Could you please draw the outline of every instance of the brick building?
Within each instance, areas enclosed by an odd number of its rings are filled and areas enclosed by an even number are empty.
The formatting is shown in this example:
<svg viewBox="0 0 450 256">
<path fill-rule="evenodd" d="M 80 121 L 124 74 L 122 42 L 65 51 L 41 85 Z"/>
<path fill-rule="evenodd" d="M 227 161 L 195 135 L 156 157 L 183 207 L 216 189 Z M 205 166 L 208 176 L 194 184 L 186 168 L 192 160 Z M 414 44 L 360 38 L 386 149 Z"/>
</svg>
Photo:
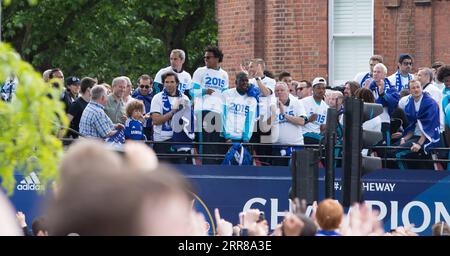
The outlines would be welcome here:
<svg viewBox="0 0 450 256">
<path fill-rule="evenodd" d="M 269 69 L 276 74 L 282 71 L 290 71 L 295 80 L 306 79 L 311 80 L 316 76 L 324 76 L 337 86 L 346 80 L 351 80 L 357 72 L 368 70 L 368 60 L 372 54 L 379 54 L 383 56 L 390 75 L 397 70 L 396 61 L 400 53 L 410 53 L 414 58 L 414 69 L 424 66 L 431 66 L 432 62 L 439 60 L 450 64 L 450 0 L 246 0 L 216 0 L 216 15 L 219 26 L 219 44 L 225 55 L 223 66 L 232 79 L 242 61 L 256 57 L 265 59 Z"/>
</svg>

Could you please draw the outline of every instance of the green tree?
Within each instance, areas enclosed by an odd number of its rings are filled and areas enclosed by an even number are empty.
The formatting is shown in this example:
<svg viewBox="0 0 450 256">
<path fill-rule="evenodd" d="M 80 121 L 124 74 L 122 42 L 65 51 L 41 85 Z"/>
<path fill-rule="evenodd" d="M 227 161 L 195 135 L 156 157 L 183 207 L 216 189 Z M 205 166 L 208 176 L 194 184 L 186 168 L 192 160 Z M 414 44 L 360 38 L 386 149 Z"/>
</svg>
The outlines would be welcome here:
<svg viewBox="0 0 450 256">
<path fill-rule="evenodd" d="M 214 0 L 184 0 L 168 1 L 122 0 L 118 1 L 102 0 L 40 0 L 37 5 L 31 6 L 25 1 L 14 1 L 7 7 L 3 8 L 4 17 L 2 23 L 4 39 L 12 44 L 25 60 L 41 71 L 51 67 L 61 67 L 66 75 L 89 76 L 96 77 L 109 83 L 113 77 L 119 75 L 128 75 L 134 79 L 144 72 L 153 75 L 162 67 L 167 66 L 169 51 L 173 48 L 180 48 L 185 49 L 189 57 L 186 69 L 191 72 L 198 66 L 203 64 L 203 47 L 209 44 L 217 44 L 217 27 L 214 17 Z"/>
<path fill-rule="evenodd" d="M 59 124 L 67 127 L 67 120 L 62 103 L 59 99 L 60 91 L 43 82 L 41 75 L 35 71 L 31 65 L 21 59 L 9 44 L 0 43 L 0 81 L 4 81 L 9 77 L 16 76 L 19 82 L 16 93 L 16 97 L 10 102 L 0 101 L 0 150 L 1 154 L 0 163 L 0 171 L 1 185 L 11 194 L 15 187 L 14 170 L 25 174 L 34 170 L 38 170 L 40 179 L 43 184 L 56 178 L 58 173 L 57 167 L 63 151 L 62 144 L 57 136 Z"/>
</svg>

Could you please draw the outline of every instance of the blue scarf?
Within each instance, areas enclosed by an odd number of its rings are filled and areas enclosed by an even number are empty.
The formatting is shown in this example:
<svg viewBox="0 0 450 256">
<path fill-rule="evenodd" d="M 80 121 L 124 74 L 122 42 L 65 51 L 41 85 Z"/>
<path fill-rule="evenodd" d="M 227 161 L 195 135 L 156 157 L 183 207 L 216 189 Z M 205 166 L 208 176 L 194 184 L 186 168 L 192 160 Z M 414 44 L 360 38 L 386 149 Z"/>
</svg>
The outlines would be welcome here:
<svg viewBox="0 0 450 256">
<path fill-rule="evenodd" d="M 440 125 L 439 112 L 439 108 L 437 104 L 427 92 L 424 92 L 423 95 L 419 110 L 417 113 L 415 110 L 415 106 L 413 97 L 409 95 L 408 101 L 405 107 L 405 113 L 409 124 L 407 128 L 405 129 L 404 134 L 405 135 L 409 132 L 414 132 L 416 125 L 419 125 L 420 130 L 426 136 L 426 140 L 423 146 L 423 149 L 427 155 L 430 149 L 439 146 L 440 136 L 439 129 Z"/>
<path fill-rule="evenodd" d="M 172 107 L 169 100 L 169 96 L 167 91 L 165 88 L 162 93 L 163 113 L 163 115 L 168 113 L 171 111 Z M 169 121 L 162 124 L 162 131 L 170 132 L 172 131 L 171 122 Z M 176 97 L 181 97 L 181 95 L 177 88 L 176 95 Z"/>
<path fill-rule="evenodd" d="M 401 79 L 400 71 L 398 70 L 396 74 L 396 87 L 399 92 L 403 89 L 403 87 Z M 412 80 L 413 79 L 411 75 L 409 73 L 408 75 L 408 81 Z M 404 87 L 407 89 L 409 88 L 407 83 Z"/>
<path fill-rule="evenodd" d="M 226 154 L 222 163 L 222 165 L 252 165 L 253 163 L 253 159 L 251 155 L 247 149 L 240 143 L 233 143 L 233 144 Z"/>
<path fill-rule="evenodd" d="M 363 78 L 361 81 L 360 85 L 362 88 L 364 83 L 367 79 L 371 79 L 373 77 L 369 74 L 371 73 L 369 71 Z"/>
<path fill-rule="evenodd" d="M 380 94 L 378 90 L 378 86 L 376 84 L 374 80 L 373 80 L 369 86 L 370 90 L 376 92 L 375 96 L 374 94 L 375 99 L 378 99 L 379 95 Z M 384 89 L 383 94 L 386 94 L 388 91 L 392 86 L 390 82 L 386 77 L 384 80 Z"/>
<path fill-rule="evenodd" d="M 260 89 L 256 86 L 252 84 L 251 83 L 248 89 L 247 94 L 250 97 L 254 97 L 256 99 L 257 103 L 256 114 L 256 118 L 260 117 L 259 116 L 259 111 L 260 93 Z"/>
<path fill-rule="evenodd" d="M 115 134 L 111 136 L 106 138 L 105 141 L 107 143 L 109 143 L 113 145 L 113 146 L 117 146 L 125 143 L 125 137 L 124 130 L 122 129 L 120 130 L 118 130 Z"/>
</svg>

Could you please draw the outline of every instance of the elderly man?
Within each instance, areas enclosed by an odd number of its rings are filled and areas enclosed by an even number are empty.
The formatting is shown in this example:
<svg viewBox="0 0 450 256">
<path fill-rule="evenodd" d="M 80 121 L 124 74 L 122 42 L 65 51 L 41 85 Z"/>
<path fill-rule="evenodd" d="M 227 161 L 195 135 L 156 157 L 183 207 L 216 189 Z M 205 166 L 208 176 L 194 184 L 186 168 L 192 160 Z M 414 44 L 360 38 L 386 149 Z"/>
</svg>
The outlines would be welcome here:
<svg viewBox="0 0 450 256">
<path fill-rule="evenodd" d="M 306 112 L 301 102 L 296 97 L 289 97 L 289 90 L 288 85 L 284 82 L 277 82 L 275 89 L 275 95 L 277 98 L 277 106 L 273 105 L 271 106 L 273 122 L 271 137 L 274 144 L 295 145 L 303 145 L 302 125 L 304 126 L 306 118 Z M 290 156 L 294 148 L 289 146 L 273 146 L 273 155 L 282 156 Z M 280 165 L 287 166 L 290 159 L 282 159 L 274 159 L 272 162 L 273 165 Z"/>
<path fill-rule="evenodd" d="M 191 88 L 191 75 L 187 72 L 183 70 L 183 65 L 186 59 L 186 55 L 184 51 L 180 49 L 173 49 L 170 54 L 170 66 L 162 69 L 157 72 L 153 85 L 156 94 L 163 90 L 164 85 L 161 77 L 165 73 L 169 71 L 176 73 L 179 80 L 180 81 L 178 90 L 182 93 L 190 97 L 189 92 Z"/>
<path fill-rule="evenodd" d="M 112 121 L 114 123 L 120 123 L 124 124 L 126 120 L 125 108 L 125 104 L 123 100 L 127 85 L 127 80 L 121 77 L 115 77 L 112 82 L 112 93 L 107 98 L 107 102 L 105 108 L 105 112 Z"/>
<path fill-rule="evenodd" d="M 387 70 L 386 65 L 379 63 L 375 65 L 373 73 L 373 80 L 370 84 L 369 88 L 372 92 L 375 99 L 375 103 L 382 104 L 384 108 L 383 112 L 380 116 L 382 123 L 382 128 L 384 139 L 387 145 L 390 145 L 391 134 L 390 133 L 390 121 L 392 112 L 397 108 L 400 96 L 395 86 L 391 84 L 389 80 L 386 78 Z"/>
<path fill-rule="evenodd" d="M 110 118 L 106 115 L 104 111 L 104 107 L 107 102 L 107 92 L 105 87 L 101 85 L 95 85 L 91 90 L 91 100 L 84 110 L 80 120 L 79 128 L 82 135 L 86 137 L 102 138 L 105 139 L 114 135 L 118 132 L 116 131 L 124 128 L 123 124 L 118 124 L 114 125 Z"/>
<path fill-rule="evenodd" d="M 127 82 L 126 87 L 124 92 L 123 97 L 122 99 L 125 105 L 132 99 L 131 93 L 132 91 L 132 83 L 129 77 L 125 76 L 121 76 L 121 78 L 125 79 Z"/>
</svg>

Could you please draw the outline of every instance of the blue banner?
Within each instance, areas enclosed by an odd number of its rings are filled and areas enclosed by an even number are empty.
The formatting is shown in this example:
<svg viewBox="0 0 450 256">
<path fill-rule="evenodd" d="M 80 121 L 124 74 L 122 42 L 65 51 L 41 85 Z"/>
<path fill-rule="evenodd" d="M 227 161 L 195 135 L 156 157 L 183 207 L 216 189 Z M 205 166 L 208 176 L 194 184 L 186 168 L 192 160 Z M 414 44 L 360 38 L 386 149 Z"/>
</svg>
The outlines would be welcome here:
<svg viewBox="0 0 450 256">
<path fill-rule="evenodd" d="M 213 213 L 215 207 L 220 208 L 221 216 L 235 224 L 239 223 L 238 216 L 239 212 L 251 208 L 257 208 L 263 210 L 272 230 L 277 224 L 281 222 L 285 214 L 290 208 L 288 197 L 288 192 L 291 185 L 291 174 L 288 167 L 261 167 L 251 166 L 238 168 L 234 166 L 197 166 L 183 165 L 178 168 L 193 182 L 202 203 L 197 205 L 197 209 L 203 212 L 206 218 L 211 220 L 208 213 Z M 422 235 L 431 235 L 431 225 L 442 220 L 450 223 L 449 209 L 450 205 L 450 172 L 427 170 L 397 170 L 387 169 L 375 171 L 362 178 L 363 184 L 363 198 L 370 207 L 380 212 L 379 218 L 383 221 L 385 230 L 388 231 L 397 227 L 412 224 L 416 225 L 412 230 Z M 320 170 L 319 177 L 319 200 L 324 199 L 324 170 Z M 341 197 L 341 188 L 340 169 L 336 173 L 335 189 L 337 200 Z M 310 207 L 306 214 L 310 214 Z"/>
<path fill-rule="evenodd" d="M 291 185 L 291 173 L 288 167 L 226 166 L 205 166 L 177 165 L 176 167 L 193 183 L 196 190 L 196 208 L 205 215 L 211 226 L 211 232 L 215 230 L 215 221 L 213 217 L 214 208 L 219 208 L 222 217 L 234 224 L 239 223 L 238 216 L 239 212 L 251 208 L 257 208 L 263 211 L 272 229 L 282 220 L 289 207 L 288 192 Z M 450 205 L 450 172 L 444 171 L 422 170 L 397 170 L 387 169 L 375 171 L 363 177 L 363 198 L 370 207 L 379 211 L 386 231 L 409 224 L 415 224 L 413 230 L 421 235 L 431 235 L 431 227 L 435 222 L 444 221 L 450 223 L 449 209 Z M 44 188 L 40 182 L 38 176 L 33 173 L 27 176 L 15 175 L 17 182 L 15 190 L 11 200 L 18 211 L 22 211 L 26 214 L 28 225 L 31 226 L 31 220 L 39 215 L 44 196 L 36 193 Z M 324 199 L 324 170 L 319 171 L 319 200 Z M 337 199 L 341 196 L 341 189 L 340 169 L 336 173 L 335 190 Z M 312 210 L 309 208 L 307 214 Z"/>
</svg>

